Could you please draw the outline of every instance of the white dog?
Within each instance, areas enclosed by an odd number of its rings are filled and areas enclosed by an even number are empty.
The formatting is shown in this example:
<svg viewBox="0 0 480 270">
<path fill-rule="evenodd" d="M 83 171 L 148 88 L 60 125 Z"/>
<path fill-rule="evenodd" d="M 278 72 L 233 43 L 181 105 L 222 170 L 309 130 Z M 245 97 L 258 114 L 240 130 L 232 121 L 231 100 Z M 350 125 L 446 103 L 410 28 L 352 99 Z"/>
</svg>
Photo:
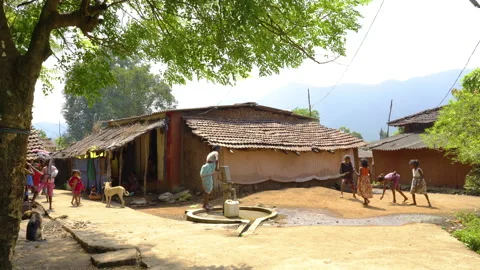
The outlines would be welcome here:
<svg viewBox="0 0 480 270">
<path fill-rule="evenodd" d="M 121 186 L 112 187 L 111 184 L 111 182 L 104 182 L 104 195 L 106 198 L 106 207 L 110 207 L 111 205 L 111 200 L 113 195 L 118 195 L 121 201 L 122 205 L 121 207 L 123 208 L 125 204 L 124 200 L 123 199 L 123 195 L 129 196 L 129 192 L 127 191 Z M 103 202 L 103 197 L 102 200 Z"/>
</svg>

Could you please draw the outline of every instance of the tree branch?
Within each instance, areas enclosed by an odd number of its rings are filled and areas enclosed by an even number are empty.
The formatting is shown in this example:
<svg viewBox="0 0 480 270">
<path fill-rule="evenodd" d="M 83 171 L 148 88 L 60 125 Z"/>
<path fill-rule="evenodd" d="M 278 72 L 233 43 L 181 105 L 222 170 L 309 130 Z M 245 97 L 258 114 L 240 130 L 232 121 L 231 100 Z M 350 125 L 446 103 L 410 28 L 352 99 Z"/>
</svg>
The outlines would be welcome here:
<svg viewBox="0 0 480 270">
<path fill-rule="evenodd" d="M 19 8 L 23 6 L 28 5 L 32 3 L 38 1 L 36 0 L 29 0 L 31 1 L 27 1 L 22 3 L 18 5 L 17 4 L 17 8 Z"/>
<path fill-rule="evenodd" d="M 44 5 L 41 12 L 39 20 L 35 26 L 33 31 L 31 40 L 27 54 L 27 57 L 33 62 L 29 63 L 33 65 L 28 68 L 34 68 L 38 69 L 38 74 L 41 68 L 41 64 L 52 54 L 49 41 L 51 32 L 53 28 L 52 25 L 52 15 L 58 14 L 57 10 L 60 0 L 47 0 Z"/>
<path fill-rule="evenodd" d="M 338 56 L 332 60 L 327 61 L 323 62 L 318 61 L 314 56 L 309 54 L 306 50 L 306 49 L 296 42 L 276 23 L 274 21 L 270 16 L 269 18 L 271 22 L 271 23 L 265 21 L 258 18 L 257 19 L 264 28 L 273 34 L 278 36 L 283 41 L 299 51 L 306 57 L 318 64 L 324 64 L 332 62 L 339 58 L 341 56 Z"/>
<path fill-rule="evenodd" d="M 480 8 L 480 4 L 476 1 L 478 0 L 470 0 L 470 1 L 475 7 Z"/>
<path fill-rule="evenodd" d="M 12 35 L 10 30 L 4 9 L 4 0 L 0 0 L 0 58 L 8 56 L 13 54 L 14 55 L 18 55 L 19 53 L 13 41 Z"/>
</svg>

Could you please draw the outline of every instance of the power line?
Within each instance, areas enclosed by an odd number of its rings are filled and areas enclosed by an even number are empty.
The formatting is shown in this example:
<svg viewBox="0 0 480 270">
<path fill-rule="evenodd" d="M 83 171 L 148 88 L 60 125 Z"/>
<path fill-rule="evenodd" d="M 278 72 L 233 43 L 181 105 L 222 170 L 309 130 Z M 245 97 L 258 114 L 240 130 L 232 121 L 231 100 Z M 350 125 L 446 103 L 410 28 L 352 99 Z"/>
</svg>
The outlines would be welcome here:
<svg viewBox="0 0 480 270">
<path fill-rule="evenodd" d="M 374 18 L 371 23 L 367 31 L 360 44 L 350 62 L 349 65 L 347 65 L 345 69 L 339 78 L 334 85 L 326 95 L 320 100 L 315 103 L 312 107 L 321 102 L 325 99 L 333 92 L 345 75 L 355 59 L 363 44 L 366 39 L 380 12 L 384 4 L 384 0 L 382 0 L 382 2 L 379 7 L 376 13 Z"/>
<path fill-rule="evenodd" d="M 455 86 L 455 85 L 458 81 L 468 65 L 470 61 L 476 50 L 480 44 L 480 40 L 479 40 L 473 50 L 469 57 L 468 57 L 467 61 L 455 80 L 452 85 L 449 89 L 446 94 L 438 105 L 437 107 L 439 107 L 444 101 L 448 96 Z"/>
</svg>

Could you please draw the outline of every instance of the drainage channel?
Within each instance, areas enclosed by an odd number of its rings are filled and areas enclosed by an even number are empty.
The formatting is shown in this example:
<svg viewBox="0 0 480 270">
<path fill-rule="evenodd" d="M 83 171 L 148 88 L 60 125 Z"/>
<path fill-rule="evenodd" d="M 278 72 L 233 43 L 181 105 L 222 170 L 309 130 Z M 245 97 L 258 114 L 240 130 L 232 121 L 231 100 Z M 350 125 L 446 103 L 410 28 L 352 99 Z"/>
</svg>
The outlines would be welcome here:
<svg viewBox="0 0 480 270">
<path fill-rule="evenodd" d="M 282 218 L 268 222 L 271 224 L 289 226 L 312 226 L 316 225 L 325 226 L 399 226 L 412 223 L 423 223 L 440 224 L 446 220 L 446 217 L 424 214 L 396 214 L 365 218 L 342 218 L 333 216 L 324 211 L 318 210 L 292 209 L 277 209 L 279 214 Z"/>
</svg>

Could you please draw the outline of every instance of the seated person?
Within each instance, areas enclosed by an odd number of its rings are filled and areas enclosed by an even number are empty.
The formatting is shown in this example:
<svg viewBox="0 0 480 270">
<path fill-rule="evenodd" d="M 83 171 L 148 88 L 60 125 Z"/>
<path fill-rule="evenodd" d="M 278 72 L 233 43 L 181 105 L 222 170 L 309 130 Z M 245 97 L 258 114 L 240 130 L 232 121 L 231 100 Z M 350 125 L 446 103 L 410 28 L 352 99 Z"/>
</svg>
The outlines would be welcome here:
<svg viewBox="0 0 480 270">
<path fill-rule="evenodd" d="M 132 192 L 134 192 L 138 190 L 139 189 L 139 185 L 137 180 L 135 172 L 132 172 L 129 177 L 128 182 L 126 187 L 127 191 Z"/>
</svg>

